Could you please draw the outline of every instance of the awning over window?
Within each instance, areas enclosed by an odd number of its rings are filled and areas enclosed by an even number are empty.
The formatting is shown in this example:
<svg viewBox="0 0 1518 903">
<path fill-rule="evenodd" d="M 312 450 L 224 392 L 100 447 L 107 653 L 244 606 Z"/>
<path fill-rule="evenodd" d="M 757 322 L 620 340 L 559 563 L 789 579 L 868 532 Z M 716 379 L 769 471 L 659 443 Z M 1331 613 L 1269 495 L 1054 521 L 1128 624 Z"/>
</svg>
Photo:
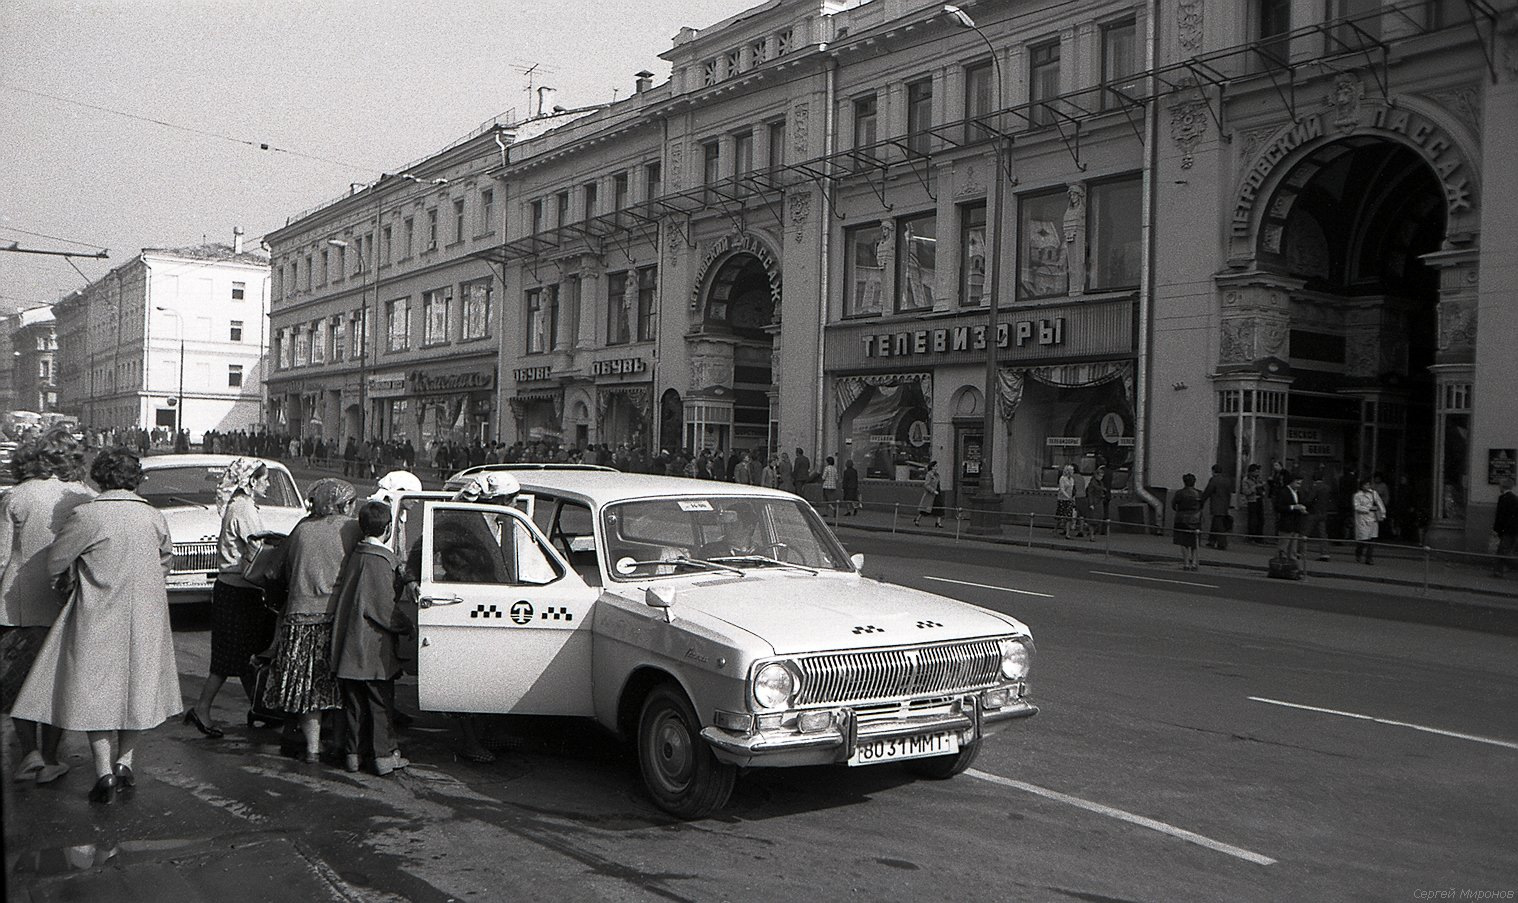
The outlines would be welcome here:
<svg viewBox="0 0 1518 903">
<path fill-rule="evenodd" d="M 835 379 L 835 395 L 837 403 L 836 416 L 840 423 L 845 413 L 868 387 L 885 388 L 913 382 L 930 383 L 931 374 L 923 372 L 913 373 L 845 376 Z M 925 386 L 923 395 L 931 395 Z"/>
<path fill-rule="evenodd" d="M 998 405 L 1005 420 L 1013 420 L 1022 399 L 1026 379 L 1030 378 L 1047 385 L 1063 388 L 1078 388 L 1095 386 L 1121 379 L 1128 398 L 1133 398 L 1134 366 L 1133 361 L 1106 361 L 1099 362 L 1038 367 L 1002 368 L 998 370 Z"/>
</svg>

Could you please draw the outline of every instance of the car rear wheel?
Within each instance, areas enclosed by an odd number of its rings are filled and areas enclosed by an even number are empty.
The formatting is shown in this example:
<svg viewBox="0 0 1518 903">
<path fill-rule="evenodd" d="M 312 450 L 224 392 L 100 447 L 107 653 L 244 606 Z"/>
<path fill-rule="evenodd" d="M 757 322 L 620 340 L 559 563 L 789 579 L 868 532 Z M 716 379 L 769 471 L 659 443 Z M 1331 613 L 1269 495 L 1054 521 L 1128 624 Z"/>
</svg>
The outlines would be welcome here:
<svg viewBox="0 0 1518 903">
<path fill-rule="evenodd" d="M 734 787 L 737 767 L 719 762 L 699 734 L 700 726 L 694 711 L 682 692 L 671 684 L 661 684 L 651 691 L 643 704 L 637 739 L 639 762 L 645 786 L 659 808 L 682 819 L 703 818 L 725 805 Z"/>
<path fill-rule="evenodd" d="M 918 777 L 935 780 L 944 780 L 959 774 L 971 767 L 978 755 L 981 747 L 981 737 L 961 747 L 958 753 L 948 755 L 912 760 L 907 763 L 909 770 Z"/>
</svg>

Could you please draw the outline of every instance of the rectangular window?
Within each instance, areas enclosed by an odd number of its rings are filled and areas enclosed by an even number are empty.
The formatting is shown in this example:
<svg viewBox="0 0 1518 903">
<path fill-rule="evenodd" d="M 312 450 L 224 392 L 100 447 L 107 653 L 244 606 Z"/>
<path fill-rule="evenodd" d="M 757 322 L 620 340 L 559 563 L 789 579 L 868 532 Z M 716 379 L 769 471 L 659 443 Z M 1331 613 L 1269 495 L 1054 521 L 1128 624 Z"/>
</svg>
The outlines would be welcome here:
<svg viewBox="0 0 1518 903">
<path fill-rule="evenodd" d="M 308 330 L 295 326 L 292 330 L 292 336 L 294 344 L 294 366 L 300 367 L 310 364 L 310 335 Z"/>
<path fill-rule="evenodd" d="M 409 298 L 401 298 L 387 302 L 386 309 L 387 331 L 387 351 L 395 352 L 406 351 L 409 347 Z"/>
<path fill-rule="evenodd" d="M 329 278 L 329 252 L 325 249 L 321 251 L 321 274 L 319 278 L 318 285 L 325 285 Z"/>
<path fill-rule="evenodd" d="M 960 208 L 960 256 L 959 303 L 961 307 L 978 307 L 988 302 L 986 276 L 987 205 L 983 202 L 964 205 Z"/>
<path fill-rule="evenodd" d="M 422 293 L 423 317 L 423 347 L 444 343 L 449 340 L 449 323 L 451 308 L 452 288 L 445 288 Z"/>
<path fill-rule="evenodd" d="M 235 342 L 241 342 L 243 338 L 244 321 L 240 320 L 230 320 L 229 336 L 229 340 Z"/>
<path fill-rule="evenodd" d="M 438 230 L 438 212 L 435 208 L 427 210 L 427 245 L 426 250 L 433 251 L 437 249 L 439 239 Z"/>
<path fill-rule="evenodd" d="M 776 169 L 786 163 L 786 123 L 783 119 L 769 124 L 768 129 L 767 165 L 772 170 Z"/>
<path fill-rule="evenodd" d="M 1336 27 L 1325 35 L 1325 53 L 1332 54 L 1361 51 L 1381 36 L 1381 16 L 1378 12 L 1383 0 L 1328 0 L 1326 18 L 1330 20 L 1345 19 L 1350 21 Z"/>
<path fill-rule="evenodd" d="M 317 320 L 312 323 L 309 328 L 311 343 L 310 360 L 312 364 L 324 363 L 326 359 L 326 341 L 325 320 Z"/>
<path fill-rule="evenodd" d="M 928 154 L 931 149 L 931 135 L 929 131 L 933 120 L 933 91 L 931 79 L 921 79 L 907 85 L 907 110 L 908 146 L 911 151 L 918 154 Z"/>
<path fill-rule="evenodd" d="M 993 133 L 986 127 L 988 123 L 987 118 L 993 111 L 994 68 L 990 61 L 967 66 L 964 71 L 964 118 L 971 121 L 966 124 L 964 141 L 971 142 L 991 137 Z"/>
<path fill-rule="evenodd" d="M 1019 199 L 1019 297 L 1025 299 L 1065 295 L 1069 291 L 1067 254 L 1062 230 L 1063 220 L 1068 207 L 1068 194 L 1064 188 L 1049 192 L 1025 196 Z"/>
<path fill-rule="evenodd" d="M 462 288 L 463 306 L 463 339 L 474 339 L 486 337 L 490 334 L 492 311 L 493 286 L 489 279 L 466 283 Z"/>
<path fill-rule="evenodd" d="M 587 220 L 591 219 L 597 215 L 598 187 L 595 182 L 589 182 L 584 185 L 582 190 L 584 215 L 583 219 Z"/>
<path fill-rule="evenodd" d="M 1290 40 L 1286 35 L 1291 31 L 1291 0 L 1255 0 L 1257 52 L 1263 67 L 1268 68 L 1283 66 L 1288 63 L 1290 55 Z"/>
<path fill-rule="evenodd" d="M 627 272 L 607 273 L 608 298 L 607 313 L 607 345 L 620 345 L 629 343 L 631 336 L 632 299 L 628 294 L 629 281 Z"/>
<path fill-rule="evenodd" d="M 1114 109 L 1125 105 L 1141 95 L 1142 87 L 1139 81 L 1131 77 L 1139 71 L 1136 38 L 1136 25 L 1134 20 L 1130 19 L 1103 27 L 1102 31 L 1103 51 L 1103 69 L 1102 80 L 1105 87 L 1102 98 L 1103 109 Z"/>
<path fill-rule="evenodd" d="M 1054 115 L 1049 106 L 1043 105 L 1059 95 L 1060 91 L 1060 44 L 1056 41 L 1030 48 L 1030 101 L 1035 104 L 1030 110 L 1030 122 L 1035 125 L 1047 125 L 1054 122 Z"/>
<path fill-rule="evenodd" d="M 367 354 L 367 349 L 369 345 L 367 341 L 367 305 L 352 312 L 350 319 L 351 326 L 350 333 L 350 358 L 358 358 L 363 359 Z"/>
<path fill-rule="evenodd" d="M 386 224 L 381 231 L 382 238 L 381 241 L 381 265 L 388 265 L 392 262 L 393 256 L 393 243 L 392 226 Z"/>
<path fill-rule="evenodd" d="M 646 199 L 658 198 L 662 193 L 662 164 L 658 162 L 647 164 L 645 172 L 645 179 Z"/>
<path fill-rule="evenodd" d="M 311 255 L 307 255 L 305 262 L 305 289 L 309 292 L 312 288 L 313 259 Z"/>
<path fill-rule="evenodd" d="M 877 142 L 877 96 L 872 94 L 866 97 L 855 99 L 853 103 L 853 148 L 858 149 L 867 149 Z"/>
<path fill-rule="evenodd" d="M 1089 286 L 1093 289 L 1110 289 L 1138 287 L 1140 278 L 1141 242 L 1140 237 L 1141 202 L 1141 182 L 1138 177 L 1090 185 L 1087 209 L 1088 241 L 1087 253 Z"/>
<path fill-rule="evenodd" d="M 227 383 L 228 387 L 241 387 L 243 384 L 243 366 L 239 364 L 229 364 L 227 374 Z"/>
<path fill-rule="evenodd" d="M 657 266 L 641 267 L 637 272 L 638 283 L 637 334 L 638 341 L 654 341 L 657 279 Z"/>
<path fill-rule="evenodd" d="M 345 356 L 347 337 L 345 328 L 346 324 L 344 315 L 337 315 L 331 319 L 331 328 L 333 339 L 333 350 L 332 361 L 337 362 L 342 362 Z"/>
<path fill-rule="evenodd" d="M 235 281 L 232 284 L 231 297 L 233 301 L 240 301 L 245 299 L 246 286 L 245 282 Z"/>
<path fill-rule="evenodd" d="M 408 258 L 414 253 L 415 247 L 415 226 L 413 217 L 406 217 L 403 222 L 404 242 L 402 249 L 404 258 Z"/>
<path fill-rule="evenodd" d="M 613 210 L 623 210 L 628 204 L 629 196 L 629 180 L 628 173 L 624 171 L 613 175 Z"/>
<path fill-rule="evenodd" d="M 483 189 L 480 194 L 479 224 L 481 234 L 488 234 L 495 230 L 493 206 L 494 202 L 494 194 L 492 189 Z"/>
<path fill-rule="evenodd" d="M 555 198 L 556 204 L 556 226 L 562 227 L 570 222 L 570 194 L 568 191 L 558 192 Z"/>
<path fill-rule="evenodd" d="M 454 236 L 457 243 L 466 239 L 465 224 L 465 203 L 463 199 L 456 199 L 453 201 L 454 223 Z"/>
<path fill-rule="evenodd" d="M 531 234 L 537 234 L 544 231 L 544 202 L 540 199 L 531 202 L 530 207 Z"/>
<path fill-rule="evenodd" d="M 932 310 L 936 286 L 936 212 L 923 215 L 899 219 L 895 233 L 897 237 L 896 308 L 900 312 Z"/>
<path fill-rule="evenodd" d="M 889 253 L 889 226 L 880 222 L 848 229 L 845 233 L 845 296 L 843 313 L 845 317 L 874 316 L 881 314 L 884 286 L 883 250 Z"/>
<path fill-rule="evenodd" d="M 735 134 L 734 139 L 734 175 L 740 176 L 751 172 L 754 167 L 754 134 L 752 130 Z"/>
<path fill-rule="evenodd" d="M 709 186 L 717 182 L 720 178 L 720 144 L 714 141 L 702 144 L 703 160 L 703 171 L 702 184 Z"/>
<path fill-rule="evenodd" d="M 526 333 L 527 341 L 525 350 L 527 354 L 544 354 L 548 349 L 547 312 L 544 306 L 544 293 L 542 288 L 527 289 L 525 295 L 526 317 Z"/>
</svg>

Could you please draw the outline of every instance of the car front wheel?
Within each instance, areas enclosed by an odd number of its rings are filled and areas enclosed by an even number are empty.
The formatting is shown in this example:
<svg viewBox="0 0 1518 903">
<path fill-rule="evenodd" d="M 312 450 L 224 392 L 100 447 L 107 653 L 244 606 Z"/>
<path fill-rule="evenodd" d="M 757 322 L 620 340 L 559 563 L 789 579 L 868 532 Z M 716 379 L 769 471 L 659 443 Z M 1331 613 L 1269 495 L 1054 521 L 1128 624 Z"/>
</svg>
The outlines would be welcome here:
<svg viewBox="0 0 1518 903">
<path fill-rule="evenodd" d="M 694 711 L 682 692 L 672 685 L 662 684 L 651 691 L 643 704 L 637 739 L 639 762 L 645 786 L 659 808 L 682 819 L 700 819 L 722 807 L 730 797 L 736 779 L 737 767 L 718 761 L 699 734 L 700 726 Z"/>
<path fill-rule="evenodd" d="M 909 770 L 918 777 L 936 780 L 944 780 L 959 774 L 971 767 L 977 757 L 981 747 L 981 738 L 977 737 L 973 742 L 961 746 L 960 751 L 954 754 L 912 760 L 907 763 Z"/>
</svg>

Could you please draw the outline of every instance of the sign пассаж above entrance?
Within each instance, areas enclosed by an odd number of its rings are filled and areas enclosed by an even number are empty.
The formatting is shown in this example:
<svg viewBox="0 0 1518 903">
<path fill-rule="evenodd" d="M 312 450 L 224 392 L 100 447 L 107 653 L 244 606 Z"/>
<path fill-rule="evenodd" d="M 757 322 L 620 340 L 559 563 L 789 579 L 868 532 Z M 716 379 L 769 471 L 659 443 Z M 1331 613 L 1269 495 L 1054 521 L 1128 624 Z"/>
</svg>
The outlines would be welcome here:
<svg viewBox="0 0 1518 903">
<path fill-rule="evenodd" d="M 780 294 L 781 276 L 780 264 L 769 243 L 750 232 L 738 232 L 717 238 L 704 254 L 693 281 L 690 305 L 692 310 L 699 309 L 708 272 L 715 262 L 731 253 L 746 252 L 753 255 L 759 262 L 769 279 L 772 303 L 778 308 L 781 300 Z"/>
</svg>

